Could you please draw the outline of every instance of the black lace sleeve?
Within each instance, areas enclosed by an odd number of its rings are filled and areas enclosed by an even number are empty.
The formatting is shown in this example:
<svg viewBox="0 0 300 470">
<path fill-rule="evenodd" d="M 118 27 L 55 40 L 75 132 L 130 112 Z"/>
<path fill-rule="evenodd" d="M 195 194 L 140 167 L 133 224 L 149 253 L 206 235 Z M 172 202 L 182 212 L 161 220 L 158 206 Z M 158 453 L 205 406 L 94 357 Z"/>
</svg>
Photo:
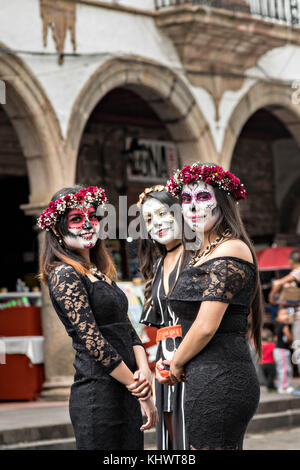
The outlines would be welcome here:
<svg viewBox="0 0 300 470">
<path fill-rule="evenodd" d="M 122 358 L 118 353 L 102 335 L 97 325 L 89 303 L 87 292 L 79 275 L 71 265 L 60 265 L 51 271 L 48 282 L 50 296 L 54 306 L 58 308 L 61 314 L 67 318 L 73 330 L 81 342 L 86 348 L 89 353 L 95 360 L 100 362 L 106 372 L 110 373 L 122 362 Z"/>
<path fill-rule="evenodd" d="M 219 301 L 231 304 L 249 306 L 254 286 L 255 274 L 255 266 L 233 257 L 226 257 L 222 258 L 217 258 L 209 260 L 201 266 L 196 266 L 186 269 L 182 274 L 180 281 L 180 289 L 177 290 L 172 297 L 175 300 L 200 301 Z"/>
<path fill-rule="evenodd" d="M 217 259 L 210 263 L 208 272 L 203 276 L 202 285 L 202 301 L 215 300 L 228 303 L 247 305 L 253 286 L 253 277 L 251 268 L 246 264 L 235 259 Z"/>
</svg>

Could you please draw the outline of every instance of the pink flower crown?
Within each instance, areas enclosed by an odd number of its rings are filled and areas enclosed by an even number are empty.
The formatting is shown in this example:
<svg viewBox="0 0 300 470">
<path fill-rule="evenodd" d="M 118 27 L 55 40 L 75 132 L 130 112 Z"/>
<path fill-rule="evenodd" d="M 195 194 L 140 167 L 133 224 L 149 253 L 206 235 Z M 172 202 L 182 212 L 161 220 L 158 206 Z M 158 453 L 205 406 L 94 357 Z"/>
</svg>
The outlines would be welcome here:
<svg viewBox="0 0 300 470">
<path fill-rule="evenodd" d="M 180 170 L 176 170 L 175 174 L 170 179 L 166 185 L 168 191 L 176 197 L 182 192 L 183 185 L 197 182 L 200 180 L 205 182 L 210 185 L 226 191 L 230 195 L 236 200 L 245 199 L 247 193 L 240 181 L 236 176 L 228 171 L 224 171 L 222 167 L 217 165 L 211 166 L 201 165 L 197 163 L 193 163 L 192 165 L 186 165 Z"/>
<path fill-rule="evenodd" d="M 91 186 L 87 188 L 82 188 L 78 193 L 72 194 L 68 194 L 63 197 L 50 202 L 47 208 L 43 210 L 43 211 L 37 220 L 37 224 L 40 229 L 49 231 L 50 227 L 56 224 L 63 213 L 68 209 L 80 207 L 84 206 L 86 204 L 93 204 L 102 205 L 107 202 L 107 198 L 105 192 L 101 187 Z"/>
</svg>

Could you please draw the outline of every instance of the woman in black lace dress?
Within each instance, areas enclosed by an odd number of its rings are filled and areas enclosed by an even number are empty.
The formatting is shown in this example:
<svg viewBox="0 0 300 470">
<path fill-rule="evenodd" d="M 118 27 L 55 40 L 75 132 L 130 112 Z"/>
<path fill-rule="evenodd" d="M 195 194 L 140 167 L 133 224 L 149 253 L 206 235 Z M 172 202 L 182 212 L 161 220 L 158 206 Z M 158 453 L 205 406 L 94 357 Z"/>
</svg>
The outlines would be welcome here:
<svg viewBox="0 0 300 470">
<path fill-rule="evenodd" d="M 70 188 L 65 188 L 55 194 L 48 208 L 44 210 L 38 221 L 39 227 L 47 231 L 41 256 L 41 279 L 48 284 L 50 297 L 56 311 L 72 341 L 76 354 L 74 363 L 75 371 L 74 383 L 71 388 L 69 409 L 76 440 L 76 448 L 82 450 L 143 449 L 143 431 L 155 425 L 157 421 L 157 412 L 150 397 L 151 393 L 150 373 L 144 348 L 127 315 L 128 307 L 127 297 L 114 281 L 115 269 L 102 240 L 98 239 L 99 225 L 99 218 L 96 214 L 97 207 L 106 201 L 105 192 L 100 188 L 75 186 Z M 147 416 L 147 423 L 142 425 L 141 404 Z"/>
<path fill-rule="evenodd" d="M 256 258 L 253 248 L 241 220 L 236 202 L 245 197 L 245 190 L 236 177 L 219 166 L 205 164 L 195 164 L 185 167 L 172 178 L 168 186 L 170 191 L 175 195 L 180 194 L 184 219 L 194 231 L 198 243 L 203 243 L 191 260 L 188 267 L 184 268 L 170 296 L 170 303 L 182 326 L 183 332 L 183 339 L 173 358 L 170 369 L 172 378 L 180 382 L 183 369 L 186 379 L 185 412 L 187 432 L 190 449 L 242 449 L 243 439 L 248 424 L 258 406 L 260 391 L 259 384 L 246 337 L 249 319 L 251 326 L 251 333 L 258 353 L 261 354 L 261 328 L 262 316 L 261 295 Z"/>
</svg>

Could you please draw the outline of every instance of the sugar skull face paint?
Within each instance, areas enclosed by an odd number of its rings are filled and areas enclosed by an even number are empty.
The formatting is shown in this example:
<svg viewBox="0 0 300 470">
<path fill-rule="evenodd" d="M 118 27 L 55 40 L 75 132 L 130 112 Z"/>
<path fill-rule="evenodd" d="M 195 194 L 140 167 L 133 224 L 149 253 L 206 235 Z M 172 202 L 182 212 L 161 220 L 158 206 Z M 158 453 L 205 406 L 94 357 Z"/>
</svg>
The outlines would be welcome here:
<svg viewBox="0 0 300 470">
<path fill-rule="evenodd" d="M 215 195 L 214 188 L 203 181 L 200 181 L 196 183 L 183 186 L 181 197 L 182 199 L 182 210 L 184 219 L 190 228 L 195 232 L 201 232 L 203 233 L 209 231 L 214 225 L 220 217 L 220 209 L 217 203 Z"/>
<path fill-rule="evenodd" d="M 166 205 L 154 198 L 150 197 L 143 203 L 142 208 L 142 214 L 145 222 L 146 228 L 152 239 L 164 245 L 165 245 L 171 242 L 175 239 L 181 239 L 181 230 L 180 225 L 177 221 L 172 213 L 168 209 Z"/>
<path fill-rule="evenodd" d="M 67 216 L 68 234 L 64 237 L 64 241 L 67 246 L 72 249 L 85 249 L 94 247 L 97 241 L 100 225 L 98 216 L 96 214 L 96 209 L 91 205 L 80 208 L 71 209 Z"/>
</svg>

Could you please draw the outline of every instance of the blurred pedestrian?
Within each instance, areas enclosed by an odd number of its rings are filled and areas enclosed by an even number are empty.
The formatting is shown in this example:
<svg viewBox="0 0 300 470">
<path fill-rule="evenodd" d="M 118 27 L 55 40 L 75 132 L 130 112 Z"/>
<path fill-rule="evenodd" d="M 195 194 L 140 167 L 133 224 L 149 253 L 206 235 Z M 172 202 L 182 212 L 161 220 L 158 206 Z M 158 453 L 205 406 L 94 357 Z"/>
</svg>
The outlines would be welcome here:
<svg viewBox="0 0 300 470">
<path fill-rule="evenodd" d="M 269 295 L 269 301 L 272 303 L 276 303 L 276 295 L 282 288 L 285 284 L 293 282 L 293 283 L 297 283 L 298 287 L 300 287 L 300 249 L 291 252 L 289 256 L 289 261 L 291 272 L 286 276 L 278 280 L 274 281 L 271 291 Z M 294 306 L 294 317 L 292 329 L 293 339 L 296 340 L 300 340 L 300 302 Z M 300 376 L 300 364 L 298 364 L 298 370 Z"/>
<path fill-rule="evenodd" d="M 276 320 L 276 331 L 277 339 L 274 351 L 274 357 L 276 364 L 276 368 L 278 383 L 277 388 L 279 393 L 293 393 L 293 388 L 290 382 L 292 377 L 291 354 L 290 347 L 293 340 L 291 329 L 291 323 L 290 316 L 287 309 L 281 306 L 278 310 Z"/>
<path fill-rule="evenodd" d="M 276 377 L 276 366 L 273 353 L 275 348 L 275 344 L 272 331 L 266 329 L 262 330 L 262 358 L 260 366 L 262 370 L 265 381 L 265 385 L 267 386 L 268 391 L 272 392 L 277 390 L 276 389 L 274 381 Z"/>
</svg>

